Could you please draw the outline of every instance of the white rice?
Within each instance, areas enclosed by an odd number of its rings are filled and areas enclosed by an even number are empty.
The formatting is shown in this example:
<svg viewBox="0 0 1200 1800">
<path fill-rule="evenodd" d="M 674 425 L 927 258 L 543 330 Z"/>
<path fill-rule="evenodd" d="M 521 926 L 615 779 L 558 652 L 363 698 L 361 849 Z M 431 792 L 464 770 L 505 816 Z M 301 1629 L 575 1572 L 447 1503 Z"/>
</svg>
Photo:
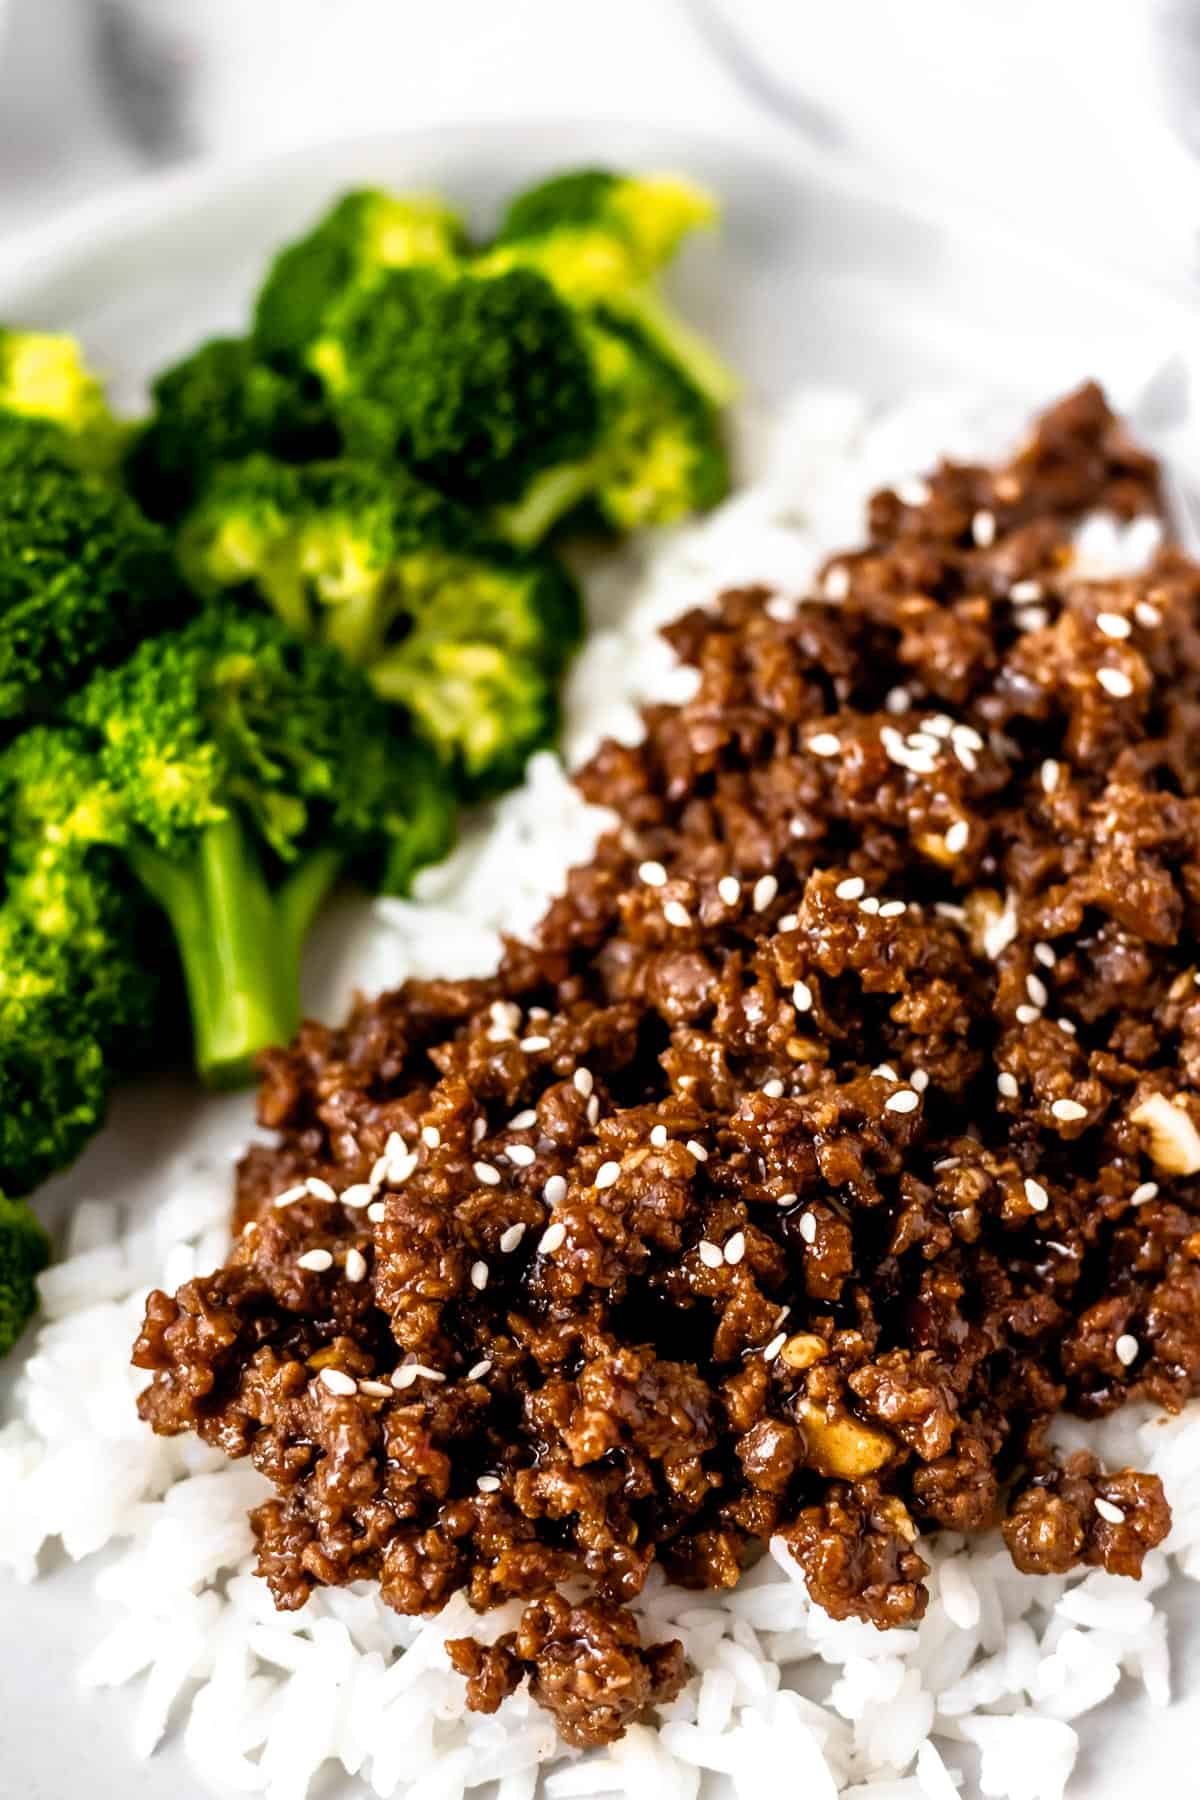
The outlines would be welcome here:
<svg viewBox="0 0 1200 1800">
<path fill-rule="evenodd" d="M 168 1198 L 146 1219 L 96 1201 L 78 1207 L 58 1264 L 41 1279 L 44 1316 L 0 1438 L 0 1562 L 24 1582 L 36 1578 L 42 1548 L 58 1541 L 75 1560 L 115 1545 L 96 1580 L 100 1617 L 80 1623 L 91 1645 L 80 1673 L 86 1687 L 140 1685 L 132 1751 L 148 1757 L 173 1723 L 201 1779 L 222 1790 L 302 1800 L 319 1768 L 332 1761 L 380 1797 L 450 1800 L 493 1780 L 500 1800 L 567 1800 L 614 1792 L 639 1800 L 692 1800 L 707 1774 L 730 1777 L 738 1800 L 759 1800 L 768 1783 L 811 1800 L 953 1800 L 970 1790 L 998 1800 L 1062 1800 L 1077 1754 L 1075 1721 L 1131 1677 L 1158 1707 L 1170 1698 L 1166 1618 L 1153 1603 L 1172 1573 L 1200 1579 L 1200 1410 L 1166 1423 L 1127 1412 L 1096 1428 L 1063 1425 L 1064 1440 L 1091 1442 L 1112 1465 L 1129 1463 L 1161 1474 L 1176 1515 L 1170 1542 L 1149 1556 L 1140 1585 L 1095 1572 L 1035 1580 L 1017 1575 L 997 1537 L 929 1544 L 931 1604 L 918 1629 L 881 1634 L 861 1622 L 835 1623 L 811 1604 L 794 1564 L 778 1542 L 733 1594 L 695 1595 L 653 1579 L 638 1608 L 652 1637 L 681 1637 L 695 1674 L 655 1729 L 639 1725 L 603 1754 L 572 1753 L 524 1692 L 491 1718 L 467 1713 L 442 1640 L 469 1630 L 492 1637 L 513 1625 L 517 1604 L 478 1621 L 459 1596 L 433 1623 L 399 1618 L 368 1587 L 319 1591 L 299 1614 L 279 1614 L 253 1573 L 247 1513 L 266 1483 L 192 1440 L 157 1440 L 137 1421 L 128 1355 L 148 1285 L 174 1286 L 220 1261 L 226 1242 L 230 1158 L 248 1130 L 241 1104 L 208 1115 L 201 1148 L 183 1151 L 160 1185 Z M 941 450 L 980 448 L 980 422 L 957 401 L 922 402 L 873 420 L 845 393 L 809 393 L 790 405 L 757 449 L 762 476 L 703 524 L 605 563 L 589 576 L 594 630 L 571 678 L 566 751 L 575 762 L 607 732 L 633 738 L 644 698 L 684 698 L 693 682 L 654 635 L 657 625 L 711 598 L 723 582 L 771 581 L 786 607 L 804 592 L 825 552 L 857 540 L 866 490 L 924 466 Z M 537 757 L 523 788 L 497 804 L 445 866 L 420 877 L 420 904 L 381 900 L 326 933 L 321 998 L 338 1007 L 352 984 L 371 990 L 413 973 L 475 973 L 495 960 L 498 929 L 528 930 L 571 862 L 586 856 L 605 816 L 583 807 L 553 756 Z M 1089 565 L 1146 557 L 1151 534 L 1098 518 L 1082 534 Z"/>
</svg>

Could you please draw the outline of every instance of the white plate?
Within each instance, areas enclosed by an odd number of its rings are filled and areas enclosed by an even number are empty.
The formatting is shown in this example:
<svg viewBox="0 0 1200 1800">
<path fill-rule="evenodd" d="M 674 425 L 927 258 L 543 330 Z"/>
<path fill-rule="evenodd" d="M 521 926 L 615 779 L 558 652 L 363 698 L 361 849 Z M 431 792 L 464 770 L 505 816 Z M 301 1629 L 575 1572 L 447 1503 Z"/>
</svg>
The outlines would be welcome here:
<svg viewBox="0 0 1200 1800">
<path fill-rule="evenodd" d="M 902 212 L 852 178 L 792 146 L 787 161 L 702 137 L 638 126 L 563 125 L 476 126 L 311 148 L 255 167 L 199 172 L 150 183 L 7 247 L 0 259 L 0 316 L 78 332 L 124 403 L 138 400 L 146 375 L 210 331 L 238 327 L 269 246 L 300 227 L 339 189 L 355 182 L 442 188 L 485 222 L 501 195 L 546 170 L 589 161 L 688 169 L 724 195 L 729 219 L 719 243 L 694 245 L 677 276 L 689 313 L 711 332 L 745 374 L 751 395 L 767 399 L 802 381 L 851 383 L 881 400 L 936 383 L 996 390 L 1032 402 L 1095 372 L 1122 395 L 1155 357 L 1194 345 L 1194 318 L 1165 298 L 974 225 Z M 74 1668 L 102 1630 L 91 1567 L 62 1567 L 28 1590 L 0 1581 L 0 1794 L 7 1800 L 186 1800 L 198 1791 L 176 1746 L 139 1765 L 128 1751 L 129 1695 L 84 1697 L 75 1686 Z M 1177 1703 L 1164 1714 L 1125 1694 L 1081 1722 L 1085 1750 L 1073 1791 L 1092 1800 L 1123 1800 L 1138 1782 L 1171 1797 L 1193 1791 L 1194 1728 L 1200 1716 L 1200 1620 L 1188 1624 L 1186 1588 L 1173 1602 Z M 177 1088 L 126 1095 L 114 1122 L 77 1169 L 46 1192 L 53 1218 L 86 1192 L 149 1204 L 184 1115 L 191 1131 L 228 1130 L 229 1103 L 200 1103 Z"/>
</svg>

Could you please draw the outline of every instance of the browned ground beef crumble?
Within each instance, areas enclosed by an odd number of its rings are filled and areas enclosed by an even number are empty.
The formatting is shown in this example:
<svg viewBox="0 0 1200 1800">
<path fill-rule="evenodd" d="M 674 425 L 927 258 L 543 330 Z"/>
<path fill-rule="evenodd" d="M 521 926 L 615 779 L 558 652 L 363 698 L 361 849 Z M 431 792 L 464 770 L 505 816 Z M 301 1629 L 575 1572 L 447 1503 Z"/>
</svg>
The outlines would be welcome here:
<svg viewBox="0 0 1200 1800">
<path fill-rule="evenodd" d="M 1158 509 L 1156 473 L 1089 386 L 1058 405 L 1006 467 L 939 467 L 922 505 L 876 494 L 865 548 L 828 566 L 821 597 L 794 609 L 758 590 L 729 592 L 667 633 L 701 681 L 688 705 L 649 709 L 642 746 L 604 745 L 578 781 L 621 819 L 528 944 L 511 943 L 493 980 L 410 982 L 267 1057 L 259 1111 L 280 1144 L 250 1151 L 240 1169 L 237 1244 L 217 1273 L 150 1298 L 134 1361 L 154 1374 L 140 1408 L 157 1432 L 192 1430 L 233 1457 L 250 1455 L 277 1491 L 253 1516 L 261 1569 L 281 1608 L 301 1606 L 314 1585 L 370 1578 L 401 1613 L 435 1613 L 460 1588 L 479 1611 L 515 1597 L 529 1602 L 516 1633 L 451 1646 L 474 1706 L 492 1710 L 526 1676 L 571 1743 L 605 1742 L 685 1679 L 679 1645 L 644 1646 L 628 1608 L 656 1559 L 674 1582 L 728 1588 L 769 1534 L 782 1533 L 822 1607 L 886 1627 L 918 1619 L 927 1601 L 918 1531 L 1000 1529 L 1020 1570 L 1058 1573 L 1080 1562 L 1135 1576 L 1170 1522 L 1157 1478 L 1051 1454 L 1046 1427 L 1059 1408 L 1098 1416 L 1135 1397 L 1175 1410 L 1200 1387 L 1200 569 L 1168 549 L 1146 574 L 1094 583 L 1071 576 L 1070 529 L 1093 507 L 1127 518 Z"/>
</svg>

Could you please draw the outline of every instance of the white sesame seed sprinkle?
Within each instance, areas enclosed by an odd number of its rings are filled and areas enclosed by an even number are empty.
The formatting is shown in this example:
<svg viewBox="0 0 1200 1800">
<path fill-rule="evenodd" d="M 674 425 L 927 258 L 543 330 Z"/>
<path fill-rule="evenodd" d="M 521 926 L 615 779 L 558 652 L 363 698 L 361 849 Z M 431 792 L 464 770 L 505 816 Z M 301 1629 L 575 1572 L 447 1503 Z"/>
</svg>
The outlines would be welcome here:
<svg viewBox="0 0 1200 1800">
<path fill-rule="evenodd" d="M 1036 1212 L 1043 1212 L 1049 1207 L 1049 1194 L 1042 1184 L 1032 1177 L 1026 1177 L 1023 1184 L 1025 1196 L 1031 1208 Z"/>
<path fill-rule="evenodd" d="M 794 984 L 792 990 L 792 1001 L 797 1012 L 805 1013 L 811 1010 L 813 1005 L 813 996 L 811 988 L 808 983 L 803 980 L 797 980 Z"/>
<path fill-rule="evenodd" d="M 919 730 L 910 734 L 906 740 L 908 748 L 927 755 L 939 754 L 941 746 L 940 741 L 941 734 Z"/>
<path fill-rule="evenodd" d="M 784 1092 L 784 1084 L 782 1080 L 774 1078 L 763 1084 L 762 1092 L 767 1098 L 777 1099 L 782 1097 Z"/>
<path fill-rule="evenodd" d="M 1030 1003 L 1022 1003 L 1015 1008 L 1015 1016 L 1017 1021 L 1022 1024 L 1034 1024 L 1041 1016 L 1040 1008 Z"/>
<path fill-rule="evenodd" d="M 369 1177 L 369 1184 L 373 1191 L 387 1179 L 390 1161 L 388 1155 L 384 1152 L 373 1164 Z"/>
<path fill-rule="evenodd" d="M 329 1270 L 333 1264 L 333 1257 L 329 1250 L 321 1248 L 315 1248 L 300 1255 L 297 1260 L 297 1266 L 307 1271 L 318 1273 L 323 1273 Z"/>
<path fill-rule="evenodd" d="M 483 1291 L 487 1285 L 490 1273 L 487 1263 L 482 1260 L 477 1260 L 471 1265 L 470 1276 L 471 1284 L 478 1291 Z"/>
<path fill-rule="evenodd" d="M 518 1167 L 530 1167 L 536 1160 L 536 1152 L 532 1146 L 520 1143 L 508 1145 L 504 1153 L 508 1161 Z"/>
<path fill-rule="evenodd" d="M 907 910 L 906 902 L 894 899 L 885 902 L 880 906 L 879 916 L 884 919 L 889 919 L 899 917 L 905 914 Z"/>
<path fill-rule="evenodd" d="M 756 912 L 763 912 L 774 902 L 778 892 L 778 881 L 773 874 L 765 874 L 756 881 L 752 894 L 752 905 Z"/>
<path fill-rule="evenodd" d="M 744 1256 L 746 1246 L 744 1233 L 740 1231 L 731 1235 L 724 1245 L 723 1255 L 725 1263 L 731 1266 L 735 1266 L 741 1262 Z"/>
<path fill-rule="evenodd" d="M 319 1379 L 328 1391 L 340 1397 L 347 1397 L 357 1392 L 357 1382 L 343 1371 L 329 1367 L 321 1370 Z"/>
<path fill-rule="evenodd" d="M 522 1052 L 530 1054 L 541 1052 L 550 1048 L 550 1039 L 543 1035 L 531 1035 L 520 1040 L 519 1047 Z"/>
<path fill-rule="evenodd" d="M 860 910 L 870 916 L 878 915 L 881 907 L 881 902 L 877 896 L 866 895 L 860 903 Z"/>
<path fill-rule="evenodd" d="M 1052 759 L 1045 759 L 1041 765 L 1040 778 L 1043 791 L 1048 794 L 1054 793 L 1058 785 L 1060 773 L 1060 765 Z"/>
<path fill-rule="evenodd" d="M 421 1138 L 426 1147 L 433 1149 L 440 1147 L 441 1141 L 441 1135 L 438 1126 L 427 1124 L 421 1128 Z"/>
<path fill-rule="evenodd" d="M 593 1184 L 596 1189 L 603 1190 L 610 1188 L 618 1181 L 621 1173 L 621 1164 L 616 1161 L 609 1160 L 602 1163 L 596 1173 Z"/>
<path fill-rule="evenodd" d="M 377 1201 L 368 1206 L 366 1214 L 368 1221 L 373 1224 L 380 1224 L 384 1222 L 386 1215 L 386 1203 Z"/>
<path fill-rule="evenodd" d="M 1135 618 L 1139 624 L 1148 629 L 1153 629 L 1162 623 L 1162 615 L 1158 608 L 1146 601 L 1138 601 L 1134 609 Z"/>
<path fill-rule="evenodd" d="M 1059 1099 L 1052 1102 L 1051 1111 L 1053 1116 L 1061 1121 L 1072 1122 L 1085 1118 L 1087 1114 L 1087 1108 L 1072 1099 Z"/>
<path fill-rule="evenodd" d="M 806 839 L 809 835 L 809 827 L 807 821 L 795 815 L 788 823 L 788 829 L 790 836 L 799 840 Z"/>
<path fill-rule="evenodd" d="M 403 1390 L 412 1386 L 416 1381 L 418 1374 L 418 1366 L 414 1364 L 405 1364 L 395 1370 L 390 1377 L 391 1386 L 397 1390 Z"/>
<path fill-rule="evenodd" d="M 542 1234 L 538 1242 L 537 1249 L 539 1254 L 548 1255 L 560 1248 L 566 1239 L 566 1227 L 561 1221 L 550 1224 Z"/>
<path fill-rule="evenodd" d="M 478 1491 L 485 1494 L 497 1492 L 501 1485 L 500 1477 L 492 1474 L 484 1474 L 477 1477 L 476 1486 Z"/>
<path fill-rule="evenodd" d="M 1123 670 L 1105 667 L 1097 670 L 1097 681 L 1112 698 L 1123 699 L 1130 697 L 1133 692 L 1133 682 Z"/>
<path fill-rule="evenodd" d="M 663 908 L 663 916 L 668 924 L 681 928 L 687 928 L 691 923 L 691 917 L 687 909 L 681 902 L 673 899 L 666 902 Z"/>
<path fill-rule="evenodd" d="M 368 1268 L 365 1256 L 356 1248 L 351 1248 L 347 1253 L 345 1261 L 345 1272 L 347 1280 L 354 1285 L 360 1282 L 367 1276 Z"/>
<path fill-rule="evenodd" d="M 494 1166 L 484 1161 L 476 1161 L 473 1166 L 473 1172 L 476 1180 L 485 1185 L 494 1186 L 499 1185 L 501 1178 L 500 1174 Z"/>
<path fill-rule="evenodd" d="M 1043 981 L 1036 974 L 1030 973 L 1026 976 L 1025 984 L 1027 992 L 1031 1001 L 1040 1008 L 1046 1008 L 1049 998 L 1048 991 Z"/>
<path fill-rule="evenodd" d="M 1114 1347 L 1117 1358 L 1123 1366 L 1128 1367 L 1132 1365 L 1138 1357 L 1140 1346 L 1136 1337 L 1128 1333 L 1123 1333 L 1117 1339 Z"/>
<path fill-rule="evenodd" d="M 277 1208 L 286 1208 L 304 1197 L 308 1191 L 305 1183 L 300 1183 L 281 1192 L 274 1198 L 273 1205 Z"/>
<path fill-rule="evenodd" d="M 793 912 L 781 916 L 777 923 L 776 929 L 780 933 L 786 933 L 795 930 L 798 924 L 798 915 Z"/>
<path fill-rule="evenodd" d="M 933 1166 L 935 1172 L 939 1172 L 948 1171 L 956 1168 L 961 1165 L 961 1158 L 956 1156 L 952 1156 L 936 1161 Z"/>
<path fill-rule="evenodd" d="M 535 1109 L 529 1108 L 516 1114 L 509 1120 L 508 1129 L 513 1130 L 523 1130 L 531 1127 L 537 1123 L 537 1115 Z"/>
<path fill-rule="evenodd" d="M 768 1362 L 773 1361 L 780 1353 L 786 1342 L 786 1333 L 781 1331 L 769 1341 L 762 1351 L 763 1359 Z"/>
<path fill-rule="evenodd" d="M 576 1091 L 585 1099 L 591 1096 L 594 1089 L 594 1077 L 588 1068 L 581 1066 L 574 1071 L 572 1078 L 572 1083 Z"/>
<path fill-rule="evenodd" d="M 832 567 L 826 572 L 823 583 L 823 591 L 826 598 L 834 601 L 845 599 L 850 590 L 850 573 L 847 567 L 839 564 Z"/>
<path fill-rule="evenodd" d="M 1034 945 L 1033 954 L 1036 960 L 1044 967 L 1050 969 L 1054 968 L 1057 963 L 1057 954 L 1051 946 L 1044 942 L 1039 942 Z"/>
<path fill-rule="evenodd" d="M 358 1391 L 367 1396 L 377 1398 L 390 1398 L 391 1389 L 389 1385 L 382 1382 L 370 1379 L 364 1379 L 358 1382 Z"/>
<path fill-rule="evenodd" d="M 1038 601 L 1043 598 L 1043 588 L 1041 583 L 1035 579 L 1027 578 L 1015 583 L 1009 591 L 1010 600 L 1020 605 Z"/>
<path fill-rule="evenodd" d="M 808 742 L 808 748 L 812 754 L 822 758 L 830 758 L 838 755 L 841 749 L 840 739 L 834 733 L 825 732 L 814 735 Z"/>
<path fill-rule="evenodd" d="M 722 1266 L 724 1260 L 722 1252 L 719 1246 L 707 1240 L 701 1240 L 698 1245 L 698 1253 L 702 1264 L 709 1269 L 714 1269 Z"/>
<path fill-rule="evenodd" d="M 548 1177 L 543 1187 L 543 1198 L 548 1205 L 553 1206 L 559 1204 L 566 1198 L 567 1190 L 566 1178 L 559 1173 Z"/>
<path fill-rule="evenodd" d="M 312 1197 L 327 1202 L 336 1202 L 337 1196 L 329 1182 L 318 1177 L 310 1177 L 305 1180 L 304 1186 L 306 1193 Z"/>
<path fill-rule="evenodd" d="M 498 1248 L 502 1254 L 510 1254 L 518 1248 L 526 1232 L 526 1225 L 522 1222 L 517 1222 L 507 1228 L 501 1235 L 498 1242 Z"/>
<path fill-rule="evenodd" d="M 698 1163 L 705 1164 L 708 1160 L 709 1154 L 706 1148 L 694 1138 L 687 1140 L 685 1148 Z"/>
<path fill-rule="evenodd" d="M 923 480 L 916 477 L 899 482 L 895 490 L 897 498 L 907 507 L 922 507 L 929 501 L 931 494 L 928 484 Z"/>
<path fill-rule="evenodd" d="M 815 1242 L 817 1233 L 817 1222 L 814 1214 L 806 1212 L 800 1216 L 798 1228 L 800 1235 L 804 1242 L 811 1245 Z"/>
<path fill-rule="evenodd" d="M 477 1145 L 487 1133 L 487 1119 L 481 1115 L 474 1120 L 472 1126 L 472 1142 Z"/>
<path fill-rule="evenodd" d="M 865 890 L 865 882 L 861 876 L 849 876 L 838 883 L 835 889 L 835 894 L 837 898 L 848 901 L 856 901 L 861 898 Z"/>
<path fill-rule="evenodd" d="M 1122 1509 L 1102 1496 L 1097 1496 L 1094 1503 L 1097 1515 L 1106 1522 L 1115 1525 L 1124 1523 L 1126 1516 Z"/>
<path fill-rule="evenodd" d="M 1158 1182 L 1149 1181 L 1138 1185 L 1133 1191 L 1130 1197 L 1131 1205 L 1141 1205 L 1157 1197 L 1159 1190 Z"/>
<path fill-rule="evenodd" d="M 668 1132 L 666 1126 L 661 1123 L 652 1127 L 649 1140 L 652 1147 L 657 1148 L 665 1147 L 668 1141 Z"/>
<path fill-rule="evenodd" d="M 1015 1076 L 1007 1071 L 1001 1071 L 997 1076 L 996 1083 L 998 1091 L 1005 1098 L 1016 1099 L 1019 1095 L 1019 1084 Z"/>
<path fill-rule="evenodd" d="M 779 1208 L 789 1207 L 797 1203 L 799 1194 L 789 1191 L 778 1196 L 776 1203 Z"/>
<path fill-rule="evenodd" d="M 389 1160 L 387 1178 L 388 1184 L 397 1186 L 406 1181 L 416 1168 L 418 1160 L 417 1152 L 404 1152 Z"/>
<path fill-rule="evenodd" d="M 908 689 L 903 686 L 894 686 L 885 697 L 885 707 L 888 713 L 897 716 L 901 715 L 908 711 L 911 705 L 911 697 Z"/>
<path fill-rule="evenodd" d="M 586 1116 L 589 1123 L 594 1126 L 598 1120 L 600 1113 L 600 1103 L 599 1096 L 593 1094 L 586 1104 Z"/>
<path fill-rule="evenodd" d="M 981 509 L 974 514 L 971 525 L 972 538 L 976 546 L 982 549 L 989 548 L 994 543 L 996 534 L 996 521 L 993 513 L 985 509 Z"/>
<path fill-rule="evenodd" d="M 944 835 L 944 844 L 948 853 L 956 855 L 966 848 L 969 838 L 969 826 L 967 821 L 959 819 L 952 824 Z"/>
<path fill-rule="evenodd" d="M 1055 1022 L 1057 1027 L 1069 1036 L 1073 1037 L 1077 1035 L 1077 1026 L 1072 1020 L 1064 1016 L 1059 1018 Z"/>
<path fill-rule="evenodd" d="M 898 1082 L 900 1078 L 897 1072 L 891 1064 L 881 1063 L 872 1070 L 873 1075 L 882 1079 L 894 1082 Z"/>
<path fill-rule="evenodd" d="M 481 1380 L 490 1372 L 493 1366 L 492 1358 L 483 1358 L 476 1362 L 467 1372 L 467 1379 L 473 1381 Z"/>
<path fill-rule="evenodd" d="M 717 884 L 717 892 L 720 899 L 725 905 L 732 907 L 739 902 L 741 894 L 741 884 L 737 878 L 728 875 L 721 878 Z"/>
<path fill-rule="evenodd" d="M 910 1089 L 904 1088 L 889 1096 L 885 1103 L 885 1110 L 900 1114 L 907 1114 L 913 1112 L 919 1106 L 919 1095 Z"/>
<path fill-rule="evenodd" d="M 928 1072 L 921 1067 L 912 1072 L 909 1078 L 910 1085 L 919 1093 L 923 1093 L 927 1090 L 930 1078 Z"/>
<path fill-rule="evenodd" d="M 649 860 L 641 863 L 638 870 L 638 875 L 642 882 L 651 887 L 663 887 L 668 879 L 665 867 L 659 861 Z"/>
<path fill-rule="evenodd" d="M 1122 640 L 1130 636 L 1132 628 L 1129 620 L 1119 614 L 1109 611 L 1104 611 L 1097 615 L 1096 624 L 1100 632 L 1111 639 Z"/>
</svg>

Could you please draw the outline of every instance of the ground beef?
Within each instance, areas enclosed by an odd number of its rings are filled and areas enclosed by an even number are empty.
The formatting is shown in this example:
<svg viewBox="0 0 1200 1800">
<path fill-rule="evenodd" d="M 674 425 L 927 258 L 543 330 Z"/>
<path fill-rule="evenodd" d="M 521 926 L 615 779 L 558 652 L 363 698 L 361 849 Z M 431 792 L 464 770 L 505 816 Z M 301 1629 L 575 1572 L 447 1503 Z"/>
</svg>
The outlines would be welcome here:
<svg viewBox="0 0 1200 1800">
<path fill-rule="evenodd" d="M 1170 549 L 1142 574 L 1089 582 L 1072 564 L 1071 529 L 1092 508 L 1129 520 L 1158 510 L 1157 474 L 1089 386 L 1051 410 L 1013 461 L 997 469 L 942 465 L 923 488 L 874 496 L 865 548 L 832 560 L 805 604 L 757 589 L 729 592 L 667 633 L 699 684 L 686 705 L 650 708 L 641 746 L 606 744 L 577 780 L 619 819 L 528 944 L 512 943 L 492 980 L 409 983 L 266 1058 L 260 1112 L 279 1144 L 252 1149 L 240 1168 L 236 1245 L 222 1269 L 150 1300 L 134 1361 L 152 1374 L 140 1411 L 158 1432 L 194 1431 L 232 1456 L 250 1455 L 277 1491 L 253 1516 L 261 1570 L 281 1607 L 300 1607 L 315 1584 L 371 1580 L 402 1613 L 435 1614 L 459 1590 L 478 1611 L 519 1599 L 523 1623 L 495 1645 L 454 1644 L 473 1704 L 490 1710 L 524 1678 L 575 1744 L 607 1741 L 683 1679 L 679 1646 L 643 1646 L 628 1608 L 656 1560 L 677 1583 L 723 1588 L 778 1533 L 824 1607 L 886 1627 L 919 1618 L 926 1601 L 919 1532 L 1000 1528 L 1019 1568 L 1058 1572 L 1081 1560 L 1133 1576 L 1170 1521 L 1155 1478 L 1052 1455 L 1047 1426 L 1061 1407 L 1098 1416 L 1135 1397 L 1175 1410 L 1200 1387 L 1200 570 Z"/>
</svg>

